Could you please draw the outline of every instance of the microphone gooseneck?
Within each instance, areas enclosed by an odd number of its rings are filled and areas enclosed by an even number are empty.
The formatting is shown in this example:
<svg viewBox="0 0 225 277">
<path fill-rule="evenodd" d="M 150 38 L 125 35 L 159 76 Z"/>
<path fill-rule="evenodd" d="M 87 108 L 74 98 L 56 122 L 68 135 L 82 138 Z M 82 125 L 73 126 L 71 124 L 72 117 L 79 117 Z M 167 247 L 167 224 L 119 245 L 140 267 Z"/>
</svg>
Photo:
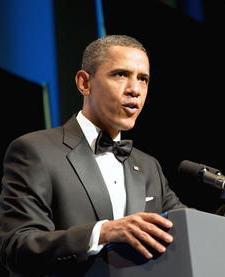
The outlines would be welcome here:
<svg viewBox="0 0 225 277">
<path fill-rule="evenodd" d="M 180 164 L 178 168 L 178 172 L 181 176 L 186 177 L 193 177 L 199 181 L 204 183 L 209 184 L 221 190 L 225 190 L 225 177 L 218 169 L 202 164 L 193 162 L 188 160 L 183 160 Z"/>
</svg>

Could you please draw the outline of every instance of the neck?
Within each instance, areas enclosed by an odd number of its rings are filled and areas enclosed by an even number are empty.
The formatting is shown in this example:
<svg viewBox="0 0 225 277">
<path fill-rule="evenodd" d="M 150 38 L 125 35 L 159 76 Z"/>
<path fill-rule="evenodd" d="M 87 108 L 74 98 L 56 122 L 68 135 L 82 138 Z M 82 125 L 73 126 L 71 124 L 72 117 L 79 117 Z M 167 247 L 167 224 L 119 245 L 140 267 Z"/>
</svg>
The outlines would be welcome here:
<svg viewBox="0 0 225 277">
<path fill-rule="evenodd" d="M 97 121 L 93 119 L 94 118 L 90 116 L 90 112 L 89 114 L 86 109 L 83 108 L 82 111 L 83 116 L 91 122 L 98 128 L 105 132 L 106 133 L 113 139 L 117 137 L 120 133 L 120 131 L 114 129 L 110 129 L 106 127 L 105 128 L 105 124 L 104 126 L 101 121 Z"/>
</svg>

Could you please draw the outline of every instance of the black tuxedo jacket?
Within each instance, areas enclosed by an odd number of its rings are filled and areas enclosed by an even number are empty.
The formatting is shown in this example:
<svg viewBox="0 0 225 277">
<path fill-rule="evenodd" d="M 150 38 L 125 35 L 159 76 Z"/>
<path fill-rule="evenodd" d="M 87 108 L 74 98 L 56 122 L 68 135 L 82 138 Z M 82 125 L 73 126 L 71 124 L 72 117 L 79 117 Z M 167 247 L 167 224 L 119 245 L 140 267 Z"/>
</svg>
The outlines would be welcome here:
<svg viewBox="0 0 225 277">
<path fill-rule="evenodd" d="M 108 191 L 102 177 L 92 151 L 74 116 L 64 126 L 57 128 L 43 130 L 24 135 L 11 143 L 6 152 L 4 164 L 4 176 L 2 182 L 2 190 L 0 202 L 0 255 L 2 263 L 8 267 L 13 272 L 11 276 L 66 276 L 71 272 L 74 277 L 78 272 L 88 261 L 87 251 L 91 232 L 96 221 L 104 219 L 113 219 L 112 207 Z M 130 157 L 124 162 L 125 180 L 127 195 L 127 215 L 141 211 L 147 211 L 159 213 L 168 210 L 183 207 L 183 205 L 169 187 L 158 162 L 153 157 L 133 148 Z"/>
</svg>

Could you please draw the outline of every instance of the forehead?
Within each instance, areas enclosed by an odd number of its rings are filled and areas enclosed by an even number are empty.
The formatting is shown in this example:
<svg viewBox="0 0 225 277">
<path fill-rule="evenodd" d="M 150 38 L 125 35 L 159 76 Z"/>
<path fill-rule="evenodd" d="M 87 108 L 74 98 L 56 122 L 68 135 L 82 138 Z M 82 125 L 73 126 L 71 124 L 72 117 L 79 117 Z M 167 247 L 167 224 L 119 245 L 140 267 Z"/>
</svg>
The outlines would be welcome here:
<svg viewBox="0 0 225 277">
<path fill-rule="evenodd" d="M 106 53 L 105 58 L 103 61 L 102 66 L 109 66 L 112 68 L 116 67 L 127 68 L 127 69 L 132 68 L 137 70 L 138 69 L 142 71 L 147 74 L 148 72 L 149 74 L 149 60 L 147 54 L 143 51 L 137 48 L 124 46 L 112 46 L 110 47 L 109 47 Z"/>
</svg>

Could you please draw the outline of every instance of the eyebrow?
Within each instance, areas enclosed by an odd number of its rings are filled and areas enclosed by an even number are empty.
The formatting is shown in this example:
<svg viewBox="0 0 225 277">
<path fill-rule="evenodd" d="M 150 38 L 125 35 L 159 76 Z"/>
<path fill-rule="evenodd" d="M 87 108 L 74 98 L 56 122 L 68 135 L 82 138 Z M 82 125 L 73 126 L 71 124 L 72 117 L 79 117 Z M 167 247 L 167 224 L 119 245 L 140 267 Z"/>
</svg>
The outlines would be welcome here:
<svg viewBox="0 0 225 277">
<path fill-rule="evenodd" d="M 115 69 L 109 72 L 112 74 L 120 72 L 132 73 L 132 71 L 128 69 L 122 68 L 119 68 Z M 150 78 L 150 74 L 146 73 L 139 73 L 138 76 L 142 76 L 148 78 L 149 79 Z"/>
</svg>

